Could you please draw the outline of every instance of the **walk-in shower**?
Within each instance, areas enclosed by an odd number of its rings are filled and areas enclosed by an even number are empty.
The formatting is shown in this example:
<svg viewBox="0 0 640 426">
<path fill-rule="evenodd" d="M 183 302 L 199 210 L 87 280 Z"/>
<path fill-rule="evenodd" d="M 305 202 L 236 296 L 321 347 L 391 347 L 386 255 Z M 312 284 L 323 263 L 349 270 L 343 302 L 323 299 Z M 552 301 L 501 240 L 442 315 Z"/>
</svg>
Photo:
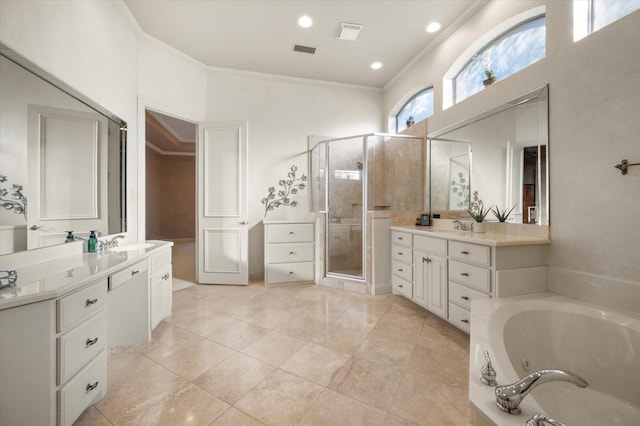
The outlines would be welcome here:
<svg viewBox="0 0 640 426">
<path fill-rule="evenodd" d="M 316 143 L 310 151 L 309 171 L 310 177 L 311 209 L 315 212 L 324 213 L 325 271 L 326 276 L 367 281 L 367 213 L 397 211 L 421 211 L 423 207 L 425 178 L 424 174 L 425 142 L 423 138 L 412 136 L 372 133 L 361 135 L 323 140 Z"/>
</svg>

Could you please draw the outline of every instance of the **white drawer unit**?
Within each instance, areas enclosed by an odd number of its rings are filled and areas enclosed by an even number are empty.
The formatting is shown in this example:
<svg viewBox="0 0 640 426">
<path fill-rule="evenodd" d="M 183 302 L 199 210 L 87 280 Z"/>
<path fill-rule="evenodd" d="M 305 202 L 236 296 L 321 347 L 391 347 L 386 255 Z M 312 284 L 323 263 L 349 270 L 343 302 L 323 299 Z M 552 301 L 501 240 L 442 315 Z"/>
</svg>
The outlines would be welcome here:
<svg viewBox="0 0 640 426">
<path fill-rule="evenodd" d="M 401 295 L 412 300 L 413 296 L 413 283 L 405 280 L 401 278 L 394 274 L 392 277 L 392 290 L 393 294 Z"/>
<path fill-rule="evenodd" d="M 449 302 L 454 303 L 463 309 L 470 310 L 471 301 L 485 298 L 489 298 L 489 295 L 474 290 L 464 286 L 451 281 L 449 281 Z"/>
<path fill-rule="evenodd" d="M 264 256 L 265 260 L 264 265 L 265 285 L 291 284 L 315 281 L 315 258 L 316 254 L 315 239 L 315 223 L 310 220 L 293 220 L 289 221 L 279 220 L 264 220 L 265 239 Z"/>
<path fill-rule="evenodd" d="M 449 260 L 449 279 L 479 291 L 487 293 L 491 292 L 491 274 L 489 269 L 476 266 L 452 260 Z"/>
<path fill-rule="evenodd" d="M 391 239 L 392 244 L 403 246 L 411 248 L 413 242 L 412 237 L 413 237 L 411 233 L 398 231 L 392 231 L 392 241 Z"/>
<path fill-rule="evenodd" d="M 399 245 L 394 244 L 392 247 L 392 258 L 401 262 L 407 264 L 411 265 L 412 261 L 412 251 L 411 247 L 407 247 Z"/>
<path fill-rule="evenodd" d="M 142 261 L 128 267 L 116 273 L 109 277 L 109 290 L 113 290 L 117 288 L 125 283 L 129 282 L 131 279 L 144 272 L 148 270 L 147 261 Z"/>
<path fill-rule="evenodd" d="M 440 256 L 447 256 L 447 239 L 436 238 L 422 235 L 415 235 L 413 241 L 413 246 L 414 250 L 426 251 Z"/>
<path fill-rule="evenodd" d="M 469 263 L 487 267 L 491 266 L 491 251 L 490 247 L 455 241 L 451 241 L 449 244 L 449 257 L 452 259 L 458 260 L 465 263 Z"/>
<path fill-rule="evenodd" d="M 392 260 L 392 269 L 393 275 L 397 276 L 407 281 L 412 281 L 413 277 L 413 269 L 411 264 L 407 264 L 400 262 L 396 260 Z"/>
<path fill-rule="evenodd" d="M 67 330 L 105 307 L 107 300 L 107 278 L 105 278 L 67 296 L 60 298 L 57 302 L 57 331 L 60 332 Z"/>
<path fill-rule="evenodd" d="M 464 331 L 468 334 L 470 331 L 470 310 L 463 309 L 454 304 L 450 302 L 449 305 L 449 315 L 448 320 L 451 324 Z"/>
<path fill-rule="evenodd" d="M 103 350 L 83 369 L 67 383 L 58 390 L 58 424 L 62 426 L 71 425 L 88 406 L 98 401 L 105 395 L 107 387 L 107 366 L 106 351 Z"/>
</svg>

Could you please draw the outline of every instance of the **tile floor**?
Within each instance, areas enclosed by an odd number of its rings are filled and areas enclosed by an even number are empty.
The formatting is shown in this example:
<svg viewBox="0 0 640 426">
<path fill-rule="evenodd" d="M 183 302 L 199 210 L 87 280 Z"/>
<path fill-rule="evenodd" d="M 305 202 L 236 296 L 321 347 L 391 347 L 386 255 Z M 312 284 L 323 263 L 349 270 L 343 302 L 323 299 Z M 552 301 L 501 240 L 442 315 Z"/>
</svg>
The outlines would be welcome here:
<svg viewBox="0 0 640 426">
<path fill-rule="evenodd" d="M 468 336 L 404 298 L 391 295 L 373 297 L 308 285 L 283 286 L 266 288 L 261 282 L 246 286 L 222 286 L 196 285 L 174 292 L 173 315 L 157 327 L 150 343 L 110 350 L 108 361 L 108 394 L 102 401 L 86 410 L 76 425 L 450 425 L 462 426 L 471 425 L 471 412 L 468 400 Z"/>
</svg>

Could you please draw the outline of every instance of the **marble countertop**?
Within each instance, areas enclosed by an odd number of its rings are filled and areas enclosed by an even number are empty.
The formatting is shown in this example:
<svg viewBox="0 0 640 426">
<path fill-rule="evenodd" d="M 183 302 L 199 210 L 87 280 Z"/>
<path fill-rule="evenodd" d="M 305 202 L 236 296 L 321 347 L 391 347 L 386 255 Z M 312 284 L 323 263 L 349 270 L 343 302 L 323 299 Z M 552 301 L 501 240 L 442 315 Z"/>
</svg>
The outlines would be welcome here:
<svg viewBox="0 0 640 426">
<path fill-rule="evenodd" d="M 391 229 L 399 231 L 408 232 L 419 235 L 426 235 L 432 237 L 464 242 L 472 243 L 495 247 L 546 244 L 550 244 L 552 239 L 515 234 L 499 233 L 490 232 L 482 233 L 467 231 L 461 231 L 430 227 L 418 226 L 392 226 Z"/>
<path fill-rule="evenodd" d="M 17 285 L 13 287 L 7 287 L 0 290 L 0 310 L 51 299 L 55 299 L 106 277 L 124 268 L 146 259 L 151 255 L 160 250 L 172 246 L 173 242 L 161 241 L 149 241 L 145 244 L 131 245 L 135 249 L 123 251 L 109 251 L 102 253 L 77 253 L 17 270 L 18 276 Z"/>
</svg>

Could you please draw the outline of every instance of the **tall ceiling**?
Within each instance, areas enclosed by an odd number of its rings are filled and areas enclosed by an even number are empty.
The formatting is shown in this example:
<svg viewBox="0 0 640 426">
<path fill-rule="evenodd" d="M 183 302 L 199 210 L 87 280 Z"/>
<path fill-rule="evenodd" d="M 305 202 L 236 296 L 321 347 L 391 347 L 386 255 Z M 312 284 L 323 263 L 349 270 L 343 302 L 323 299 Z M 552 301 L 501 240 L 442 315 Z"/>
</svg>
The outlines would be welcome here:
<svg viewBox="0 0 640 426">
<path fill-rule="evenodd" d="M 144 32 L 197 60 L 209 66 L 375 87 L 382 88 L 441 33 L 458 23 L 457 19 L 480 8 L 486 0 L 185 0 L 123 0 Z M 342 22 L 364 25 L 356 41 L 338 40 L 337 35 Z M 299 27 L 296 22 L 301 15 L 309 15 L 313 20 L 313 25 L 306 29 Z M 317 48 L 315 55 L 292 51 L 295 44 Z M 438 33 L 426 33 L 425 27 L 435 20 L 444 26 Z M 384 63 L 382 69 L 372 70 L 369 65 L 376 61 Z"/>
</svg>

